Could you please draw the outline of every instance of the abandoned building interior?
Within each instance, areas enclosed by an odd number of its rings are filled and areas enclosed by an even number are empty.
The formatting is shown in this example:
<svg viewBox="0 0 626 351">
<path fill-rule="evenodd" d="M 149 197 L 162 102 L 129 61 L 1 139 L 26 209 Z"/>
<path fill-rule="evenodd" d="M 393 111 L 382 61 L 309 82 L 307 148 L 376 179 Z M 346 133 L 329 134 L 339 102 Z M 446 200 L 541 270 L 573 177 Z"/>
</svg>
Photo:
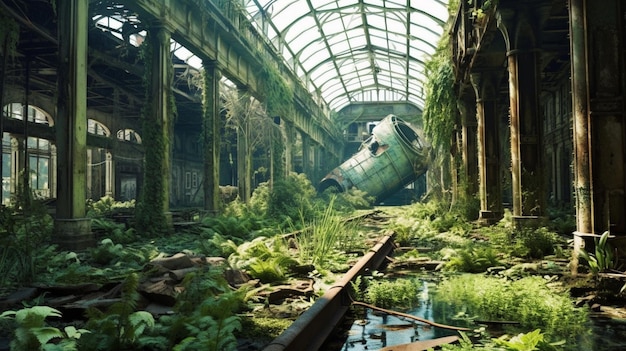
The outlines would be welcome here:
<svg viewBox="0 0 626 351">
<path fill-rule="evenodd" d="M 626 8 L 624 1 L 606 0 L 601 5 L 583 0 L 539 0 L 461 1 L 450 11 L 445 0 L 349 1 L 146 0 L 120 1 L 96 0 L 23 1 L 2 0 L 0 17 L 2 130 L 2 201 L 5 205 L 21 186 L 26 185 L 39 197 L 54 200 L 57 242 L 76 248 L 92 241 L 84 201 L 109 196 L 121 201 L 140 200 L 143 191 L 146 206 L 157 206 L 164 214 L 181 207 L 199 207 L 210 212 L 219 211 L 224 187 L 235 187 L 239 197 L 246 200 L 257 184 L 270 180 L 274 172 L 303 172 L 314 183 L 355 152 L 381 118 L 391 114 L 418 125 L 425 105 L 425 64 L 443 36 L 450 41 L 457 109 L 451 136 L 456 179 L 467 186 L 457 188 L 480 199 L 479 219 L 487 223 L 497 221 L 508 207 L 520 223 L 545 216 L 550 206 L 575 210 L 578 230 L 573 234 L 576 246 L 608 230 L 618 238 L 626 232 L 625 124 L 624 119 Z M 277 137 L 284 140 L 284 154 L 276 161 L 270 140 Z"/>
</svg>

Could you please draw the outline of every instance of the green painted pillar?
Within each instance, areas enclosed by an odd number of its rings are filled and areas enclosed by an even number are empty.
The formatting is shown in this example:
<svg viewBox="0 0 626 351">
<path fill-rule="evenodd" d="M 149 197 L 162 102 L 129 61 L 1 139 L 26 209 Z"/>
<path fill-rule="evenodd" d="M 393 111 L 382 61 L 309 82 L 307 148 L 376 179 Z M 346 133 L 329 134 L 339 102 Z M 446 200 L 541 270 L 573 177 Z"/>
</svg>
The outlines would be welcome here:
<svg viewBox="0 0 626 351">
<path fill-rule="evenodd" d="M 87 80 L 88 22 L 89 14 L 87 1 L 79 0 L 57 0 L 58 13 L 59 59 L 57 89 L 58 93 L 56 127 L 56 136 L 58 157 L 57 166 L 57 203 L 54 240 L 62 248 L 71 250 L 82 249 L 94 244 L 94 237 L 91 231 L 91 220 L 85 217 L 86 212 L 87 126 Z"/>
</svg>

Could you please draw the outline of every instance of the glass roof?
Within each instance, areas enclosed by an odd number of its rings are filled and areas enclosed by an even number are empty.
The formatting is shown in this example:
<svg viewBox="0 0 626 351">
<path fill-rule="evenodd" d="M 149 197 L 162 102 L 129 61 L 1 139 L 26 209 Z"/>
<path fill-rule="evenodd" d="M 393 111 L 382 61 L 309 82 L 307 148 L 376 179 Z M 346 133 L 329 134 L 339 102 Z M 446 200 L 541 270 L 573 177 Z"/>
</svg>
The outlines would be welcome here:
<svg viewBox="0 0 626 351">
<path fill-rule="evenodd" d="M 423 109 L 424 62 L 434 53 L 438 40 L 442 36 L 444 23 L 448 20 L 447 0 L 244 0 L 250 19 L 267 37 L 293 70 L 314 94 L 319 93 L 331 109 L 337 111 L 354 102 L 410 102 Z"/>
</svg>

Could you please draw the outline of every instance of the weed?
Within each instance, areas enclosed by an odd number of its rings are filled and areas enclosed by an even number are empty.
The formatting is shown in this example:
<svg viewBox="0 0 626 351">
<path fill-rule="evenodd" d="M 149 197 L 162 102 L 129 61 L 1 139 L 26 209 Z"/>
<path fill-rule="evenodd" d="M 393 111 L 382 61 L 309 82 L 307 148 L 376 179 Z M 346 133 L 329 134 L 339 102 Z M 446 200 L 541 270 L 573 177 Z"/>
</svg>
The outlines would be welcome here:
<svg viewBox="0 0 626 351">
<path fill-rule="evenodd" d="M 420 284 L 416 280 L 410 279 L 399 279 L 393 280 L 373 281 L 369 282 L 365 296 L 366 302 L 382 308 L 409 309 L 417 306 L 419 299 Z"/>
<path fill-rule="evenodd" d="M 533 329 L 540 328 L 551 338 L 564 339 L 572 343 L 589 331 L 586 310 L 574 307 L 573 301 L 562 291 L 556 291 L 549 287 L 544 279 L 540 277 L 527 277 L 514 281 L 501 278 L 488 277 L 480 275 L 461 275 L 444 280 L 437 289 L 434 307 L 446 321 L 461 311 L 465 315 L 484 320 L 495 320 L 516 321 L 520 323 L 521 328 Z"/>
<path fill-rule="evenodd" d="M 334 262 L 330 259 L 336 257 L 340 249 L 344 252 L 349 251 L 354 244 L 353 235 L 355 235 L 357 223 L 346 223 L 343 218 L 332 208 L 336 197 L 332 196 L 327 206 L 322 214 L 308 223 L 305 222 L 304 216 L 300 216 L 305 228 L 301 234 L 297 237 L 298 254 L 301 262 L 308 262 L 317 267 L 323 269 L 329 269 Z"/>
</svg>

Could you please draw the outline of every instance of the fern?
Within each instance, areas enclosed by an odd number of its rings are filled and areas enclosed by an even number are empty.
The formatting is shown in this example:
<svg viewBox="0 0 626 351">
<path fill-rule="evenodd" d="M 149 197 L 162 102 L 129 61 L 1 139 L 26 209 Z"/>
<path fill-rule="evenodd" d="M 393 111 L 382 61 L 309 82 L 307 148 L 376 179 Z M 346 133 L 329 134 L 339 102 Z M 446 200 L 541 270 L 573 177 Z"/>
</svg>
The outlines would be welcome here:
<svg viewBox="0 0 626 351">
<path fill-rule="evenodd" d="M 196 320 L 194 324 L 188 323 L 186 326 L 192 335 L 186 338 L 172 349 L 175 351 L 193 351 L 201 349 L 211 351 L 222 351 L 237 350 L 237 341 L 234 332 L 241 330 L 241 324 L 238 316 L 231 316 L 223 319 L 217 320 L 210 316 L 205 316 Z"/>
<path fill-rule="evenodd" d="M 236 350 L 236 341 L 235 332 L 241 329 L 240 318 L 234 314 L 242 307 L 245 290 L 232 291 L 223 277 L 222 273 L 217 270 L 203 273 L 188 274 L 183 282 L 185 289 L 178 297 L 175 309 L 177 313 L 174 317 L 162 318 L 162 322 L 168 326 L 168 334 L 172 337 L 170 349 L 178 351 L 189 350 Z"/>
<path fill-rule="evenodd" d="M 137 274 L 131 273 L 126 279 L 122 285 L 121 290 L 121 300 L 111 305 L 107 311 L 103 312 L 94 308 L 90 308 L 87 312 L 89 319 L 87 326 L 95 332 L 87 336 L 81 344 L 86 348 L 92 350 L 106 350 L 130 348 L 141 343 L 141 339 L 147 330 L 155 326 L 155 322 L 153 317 L 150 313 L 143 311 L 136 311 L 139 295 L 137 292 L 139 281 Z"/>
<path fill-rule="evenodd" d="M 54 327 L 47 326 L 45 320 L 50 317 L 61 317 L 60 311 L 47 306 L 34 306 L 34 307 L 22 309 L 18 311 L 5 311 L 0 315 L 0 319 L 15 320 L 17 327 L 14 332 L 14 337 L 10 344 L 12 350 L 57 350 L 70 351 L 77 350 L 76 344 L 76 340 L 89 331 L 84 329 L 77 329 L 72 326 L 68 326 L 62 331 Z"/>
</svg>

